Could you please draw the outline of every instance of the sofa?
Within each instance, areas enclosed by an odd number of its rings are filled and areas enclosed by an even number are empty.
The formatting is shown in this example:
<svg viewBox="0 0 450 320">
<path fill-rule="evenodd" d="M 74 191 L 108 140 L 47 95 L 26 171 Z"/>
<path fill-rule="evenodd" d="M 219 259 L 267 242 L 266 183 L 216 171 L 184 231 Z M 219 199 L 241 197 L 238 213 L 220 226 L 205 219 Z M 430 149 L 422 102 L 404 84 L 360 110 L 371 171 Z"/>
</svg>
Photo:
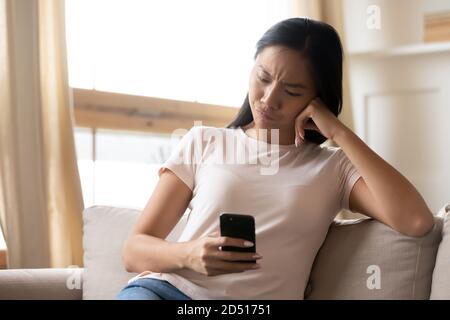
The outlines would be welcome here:
<svg viewBox="0 0 450 320">
<path fill-rule="evenodd" d="M 449 203 L 435 217 L 435 224 L 432 230 L 422 237 L 408 237 L 375 220 L 367 218 L 352 220 L 335 220 L 330 227 L 328 234 L 317 255 L 311 270 L 309 282 L 305 292 L 305 299 L 450 299 L 450 210 Z M 84 259 L 84 267 L 72 266 L 67 268 L 43 269 L 16 269 L 0 270 L 0 299 L 114 299 L 117 293 L 135 274 L 126 272 L 121 261 L 121 248 L 140 212 L 135 209 L 101 206 L 95 206 L 83 211 L 84 232 L 83 237 Z M 176 241 L 188 218 L 186 213 L 168 237 L 168 241 Z"/>
</svg>

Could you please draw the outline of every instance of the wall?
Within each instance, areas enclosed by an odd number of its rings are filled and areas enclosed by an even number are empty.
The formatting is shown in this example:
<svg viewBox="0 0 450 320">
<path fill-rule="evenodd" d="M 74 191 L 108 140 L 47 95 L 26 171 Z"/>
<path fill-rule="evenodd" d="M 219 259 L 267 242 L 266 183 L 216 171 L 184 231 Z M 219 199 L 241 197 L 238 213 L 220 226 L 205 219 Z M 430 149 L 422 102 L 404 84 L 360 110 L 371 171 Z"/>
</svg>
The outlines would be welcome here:
<svg viewBox="0 0 450 320">
<path fill-rule="evenodd" d="M 432 1 L 408 0 L 387 1 L 345 0 L 344 5 L 344 13 L 347 49 L 350 69 L 351 97 L 354 110 L 355 132 L 375 151 L 410 180 L 424 197 L 431 210 L 436 213 L 440 207 L 450 200 L 450 84 L 450 43 L 428 44 L 423 43 L 423 14 L 430 12 L 450 10 L 450 1 Z M 380 8 L 381 22 L 381 29 L 368 29 L 366 23 L 368 16 L 367 9 L 369 5 L 376 5 Z"/>
</svg>

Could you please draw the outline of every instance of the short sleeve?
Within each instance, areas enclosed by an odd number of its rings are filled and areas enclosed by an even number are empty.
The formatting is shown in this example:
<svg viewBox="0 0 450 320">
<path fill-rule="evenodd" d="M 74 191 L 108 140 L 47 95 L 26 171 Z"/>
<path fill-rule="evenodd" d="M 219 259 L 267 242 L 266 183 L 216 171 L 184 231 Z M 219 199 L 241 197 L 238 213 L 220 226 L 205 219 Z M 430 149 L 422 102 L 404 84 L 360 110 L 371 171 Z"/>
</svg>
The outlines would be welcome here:
<svg viewBox="0 0 450 320">
<path fill-rule="evenodd" d="M 192 190 L 194 189 L 195 177 L 198 165 L 201 159 L 201 132 L 199 127 L 193 127 L 187 132 L 177 144 L 169 157 L 160 168 L 158 172 L 159 177 L 166 169 L 170 170 L 176 175 Z"/>
<path fill-rule="evenodd" d="M 338 152 L 339 166 L 338 164 L 339 170 L 339 183 L 340 203 L 340 207 L 343 209 L 350 210 L 349 206 L 349 202 L 350 194 L 352 190 L 354 185 L 361 176 L 361 175 L 348 158 L 342 149 L 338 149 L 337 154 Z"/>
</svg>

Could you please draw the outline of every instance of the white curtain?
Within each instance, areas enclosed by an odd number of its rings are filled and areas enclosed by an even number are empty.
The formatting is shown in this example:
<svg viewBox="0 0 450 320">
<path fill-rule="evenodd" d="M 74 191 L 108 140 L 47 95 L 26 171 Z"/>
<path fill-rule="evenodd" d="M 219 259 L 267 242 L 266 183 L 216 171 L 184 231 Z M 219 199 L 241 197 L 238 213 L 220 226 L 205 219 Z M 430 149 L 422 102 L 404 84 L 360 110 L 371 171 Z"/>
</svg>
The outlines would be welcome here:
<svg viewBox="0 0 450 320">
<path fill-rule="evenodd" d="M 9 268 L 64 267 L 71 265 L 82 265 L 82 217 L 83 203 L 75 151 L 71 94 L 68 85 L 64 14 L 64 0 L 0 0 L 0 220 L 7 246 L 7 260 Z"/>
</svg>

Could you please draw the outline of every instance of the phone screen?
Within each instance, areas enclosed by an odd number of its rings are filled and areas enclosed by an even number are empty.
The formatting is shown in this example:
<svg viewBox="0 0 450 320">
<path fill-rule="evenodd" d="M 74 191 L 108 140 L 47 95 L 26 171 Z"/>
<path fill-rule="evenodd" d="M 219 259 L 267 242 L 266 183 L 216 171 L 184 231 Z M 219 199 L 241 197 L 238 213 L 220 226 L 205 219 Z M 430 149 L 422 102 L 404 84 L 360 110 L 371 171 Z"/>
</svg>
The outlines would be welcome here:
<svg viewBox="0 0 450 320">
<path fill-rule="evenodd" d="M 253 216 L 249 215 L 242 214 L 222 213 L 220 216 L 220 226 L 221 236 L 224 236 L 242 239 L 250 241 L 254 243 L 254 246 L 246 248 L 241 247 L 225 246 L 222 247 L 222 251 L 252 252 L 256 252 L 255 229 L 255 221 Z M 253 262 L 251 261 L 244 261 L 247 262 Z"/>
</svg>

